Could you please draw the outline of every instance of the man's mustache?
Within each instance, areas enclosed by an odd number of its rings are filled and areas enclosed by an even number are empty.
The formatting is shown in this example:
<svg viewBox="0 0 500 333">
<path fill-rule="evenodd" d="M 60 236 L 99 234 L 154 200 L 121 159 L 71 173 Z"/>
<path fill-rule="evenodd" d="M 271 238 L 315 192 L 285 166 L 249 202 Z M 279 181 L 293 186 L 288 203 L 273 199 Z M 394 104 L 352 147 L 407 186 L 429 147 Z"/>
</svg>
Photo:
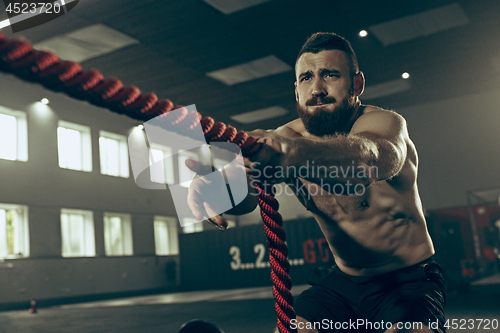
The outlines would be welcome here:
<svg viewBox="0 0 500 333">
<path fill-rule="evenodd" d="M 320 97 L 314 97 L 306 101 L 305 105 L 308 106 L 315 106 L 321 104 L 326 104 L 335 103 L 336 101 L 337 100 L 333 97 L 324 97 L 318 96 Z"/>
</svg>

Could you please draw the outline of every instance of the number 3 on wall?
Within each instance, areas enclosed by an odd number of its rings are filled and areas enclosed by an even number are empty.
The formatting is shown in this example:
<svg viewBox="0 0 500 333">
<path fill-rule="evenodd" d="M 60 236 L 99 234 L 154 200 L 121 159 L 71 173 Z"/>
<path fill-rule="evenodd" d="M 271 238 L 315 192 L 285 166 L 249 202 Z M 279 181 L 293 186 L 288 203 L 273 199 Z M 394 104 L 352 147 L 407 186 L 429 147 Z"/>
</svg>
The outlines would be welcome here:
<svg viewBox="0 0 500 333">
<path fill-rule="evenodd" d="M 235 246 L 232 246 L 229 251 L 230 255 L 232 255 L 232 260 L 233 260 L 230 264 L 230 266 L 232 270 L 236 270 L 240 269 L 241 265 L 240 251 L 239 247 Z"/>
<path fill-rule="evenodd" d="M 264 244 L 256 244 L 254 247 L 254 252 L 257 256 L 255 263 L 246 263 L 244 268 L 242 266 L 241 257 L 241 253 L 240 248 L 236 246 L 232 246 L 229 250 L 229 252 L 232 257 L 232 261 L 230 262 L 230 266 L 232 270 L 246 269 L 251 268 L 264 268 L 268 267 L 268 263 L 263 261 L 265 256 L 266 250 Z"/>
</svg>

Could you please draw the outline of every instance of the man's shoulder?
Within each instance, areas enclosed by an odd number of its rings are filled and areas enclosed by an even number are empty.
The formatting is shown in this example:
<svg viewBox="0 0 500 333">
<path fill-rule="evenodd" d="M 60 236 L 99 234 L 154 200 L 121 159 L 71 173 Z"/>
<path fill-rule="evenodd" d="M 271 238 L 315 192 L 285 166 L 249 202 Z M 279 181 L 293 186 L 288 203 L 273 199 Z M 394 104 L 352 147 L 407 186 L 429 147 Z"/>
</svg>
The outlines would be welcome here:
<svg viewBox="0 0 500 333">
<path fill-rule="evenodd" d="M 363 105 L 363 111 L 360 117 L 369 115 L 371 117 L 377 116 L 386 117 L 394 117 L 402 119 L 404 119 L 401 115 L 393 110 L 385 109 L 380 107 L 369 105 Z"/>
<path fill-rule="evenodd" d="M 389 110 L 378 107 L 366 105 L 361 115 L 357 118 L 352 127 L 350 133 L 355 134 L 359 132 L 369 132 L 372 130 L 385 132 L 388 130 L 393 133 L 400 132 L 406 133 L 406 120 L 398 113 L 392 110 Z"/>
<path fill-rule="evenodd" d="M 301 119 L 299 118 L 296 119 L 285 124 L 277 128 L 275 131 L 276 134 L 281 135 L 287 137 L 295 137 L 304 136 L 306 130 Z"/>
</svg>

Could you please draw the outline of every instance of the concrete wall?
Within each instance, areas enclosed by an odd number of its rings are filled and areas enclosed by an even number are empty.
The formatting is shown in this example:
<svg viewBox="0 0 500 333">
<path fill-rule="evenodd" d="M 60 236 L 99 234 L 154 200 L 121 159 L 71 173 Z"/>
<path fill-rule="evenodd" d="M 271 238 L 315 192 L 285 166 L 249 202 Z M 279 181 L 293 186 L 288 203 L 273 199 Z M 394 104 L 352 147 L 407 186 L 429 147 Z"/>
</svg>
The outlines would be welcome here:
<svg viewBox="0 0 500 333">
<path fill-rule="evenodd" d="M 402 109 L 396 110 L 406 118 L 409 127 L 410 135 L 416 146 L 420 157 L 419 180 L 420 193 L 425 208 L 429 210 L 467 205 L 466 198 L 466 190 L 500 187 L 500 90 L 494 90 L 487 93 L 469 95 L 454 99 L 449 99 L 431 103 L 424 103 Z"/>
<path fill-rule="evenodd" d="M 155 215 L 176 216 L 170 192 L 144 190 L 137 187 L 131 174 L 129 178 L 114 177 L 100 174 L 98 137 L 101 130 L 128 136 L 131 129 L 139 123 L 126 117 L 72 99 L 62 94 L 51 92 L 40 86 L 23 82 L 13 77 L 0 74 L 0 105 L 12 109 L 26 112 L 28 125 L 28 162 L 0 160 L 0 203 L 28 205 L 29 211 L 30 245 L 30 258 L 8 259 L 0 263 L 0 304 L 28 302 L 32 296 L 40 300 L 102 294 L 172 289 L 179 285 L 178 274 L 173 278 L 167 276 L 167 263 L 173 261 L 178 265 L 178 256 L 155 257 L 153 221 Z M 61 247 L 60 208 L 93 210 L 96 247 L 96 257 L 84 258 L 61 258 Z M 63 120 L 91 127 L 93 172 L 85 172 L 63 169 L 58 166 L 57 141 L 57 120 Z M 103 212 L 127 213 L 132 215 L 132 223 L 134 256 L 116 257 L 105 257 L 104 249 Z M 50 100 L 48 107 L 33 104 L 44 97 Z"/>
</svg>

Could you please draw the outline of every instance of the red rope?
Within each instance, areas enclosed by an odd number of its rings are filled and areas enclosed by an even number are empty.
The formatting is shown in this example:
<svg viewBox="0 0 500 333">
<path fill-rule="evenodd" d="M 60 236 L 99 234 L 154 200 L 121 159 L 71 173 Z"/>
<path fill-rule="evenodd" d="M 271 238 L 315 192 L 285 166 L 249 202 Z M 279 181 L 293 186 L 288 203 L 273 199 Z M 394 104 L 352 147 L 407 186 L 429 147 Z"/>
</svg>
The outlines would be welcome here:
<svg viewBox="0 0 500 333">
<path fill-rule="evenodd" d="M 98 70 L 90 70 L 84 71 L 78 63 L 70 61 L 62 61 L 55 55 L 49 52 L 34 50 L 30 44 L 20 39 L 9 40 L 0 32 L 0 71 L 13 74 L 27 81 L 37 82 L 54 91 L 61 91 L 76 99 L 82 100 L 141 121 L 145 121 L 169 112 L 175 108 L 171 100 L 166 99 L 159 101 L 157 96 L 153 93 L 141 94 L 140 89 L 134 86 L 126 87 L 117 79 L 106 79 Z M 275 307 L 278 318 L 277 322 L 280 333 L 291 333 L 290 320 L 296 317 L 293 308 L 293 298 L 291 292 L 291 279 L 288 272 L 290 267 L 287 257 L 288 251 L 285 241 L 285 233 L 282 227 L 282 218 L 278 211 L 279 204 L 272 194 L 272 186 L 265 186 L 264 189 L 257 187 L 259 193 L 258 200 L 261 210 L 272 269 L 271 276 L 273 283 L 273 293 L 276 302 Z M 233 127 L 220 122 L 215 123 L 213 119 L 209 117 L 202 118 L 200 114 L 192 115 L 183 107 L 184 112 L 173 122 L 180 131 L 187 134 L 200 121 L 207 142 L 221 141 L 234 143 L 240 146 L 244 156 L 249 157 L 260 149 L 260 144 L 256 144 L 256 139 L 242 131 L 238 131 Z"/>
</svg>

